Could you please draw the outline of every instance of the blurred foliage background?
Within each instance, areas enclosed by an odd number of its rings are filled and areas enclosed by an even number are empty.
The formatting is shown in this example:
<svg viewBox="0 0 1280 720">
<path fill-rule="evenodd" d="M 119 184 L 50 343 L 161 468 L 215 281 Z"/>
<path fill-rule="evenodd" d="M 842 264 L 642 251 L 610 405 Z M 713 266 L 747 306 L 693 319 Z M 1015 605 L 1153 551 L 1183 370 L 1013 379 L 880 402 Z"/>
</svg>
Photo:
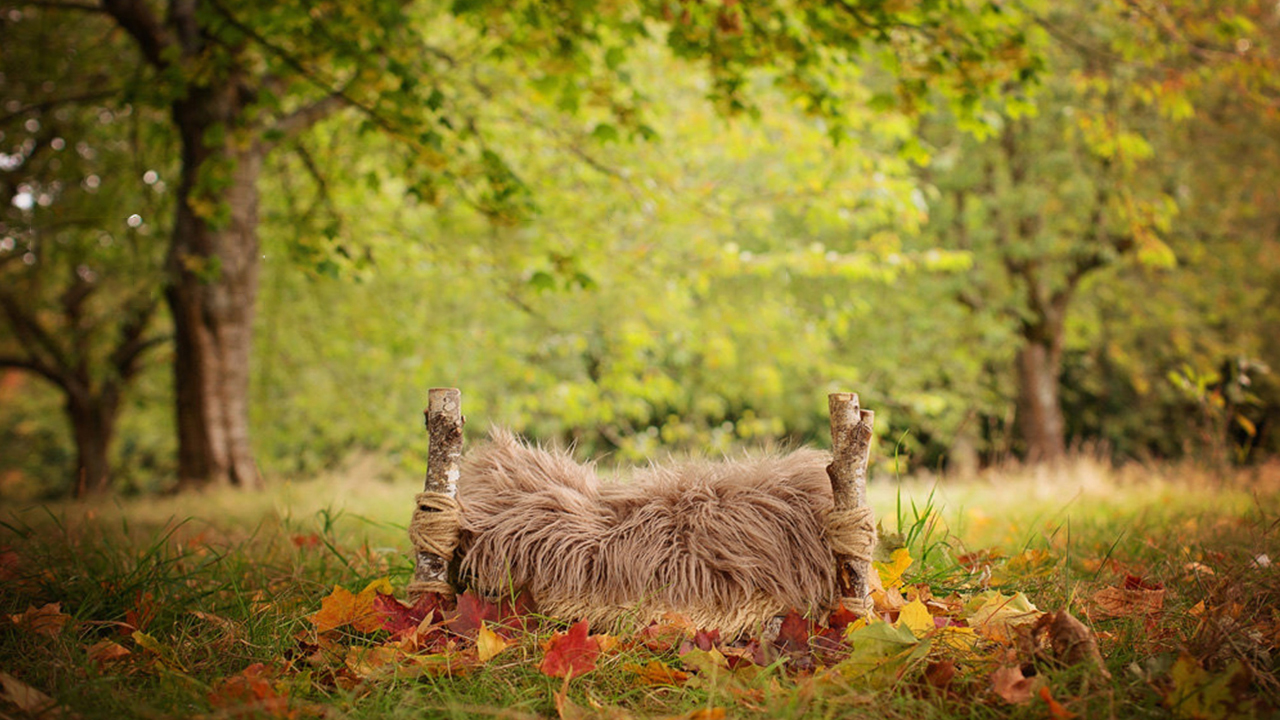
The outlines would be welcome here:
<svg viewBox="0 0 1280 720">
<path fill-rule="evenodd" d="M 174 428 L 189 403 L 182 288 L 219 298 L 199 311 L 216 339 L 221 301 L 248 308 L 253 352 L 221 364 L 246 365 L 244 406 L 252 457 L 265 480 L 308 476 L 364 456 L 385 458 L 390 472 L 419 473 L 427 445 L 419 418 L 429 386 L 460 386 L 475 437 L 494 423 L 613 462 L 634 462 L 672 452 L 716 453 L 826 441 L 826 392 L 854 389 L 876 411 L 882 469 L 966 472 L 1014 458 L 1051 462 L 1077 447 L 1128 460 L 1192 458 L 1219 465 L 1257 463 L 1279 450 L 1280 386 L 1271 371 L 1280 361 L 1279 8 L 1245 0 L 882 3 L 722 2 L 560 3 L 282 3 L 4 2 L 0 128 L 0 496 L 169 491 L 189 479 L 251 483 L 230 470 L 194 470 Z M 182 110 L 229 87 L 238 92 L 220 121 L 189 127 Z M 253 283 L 216 293 L 248 261 Z"/>
</svg>

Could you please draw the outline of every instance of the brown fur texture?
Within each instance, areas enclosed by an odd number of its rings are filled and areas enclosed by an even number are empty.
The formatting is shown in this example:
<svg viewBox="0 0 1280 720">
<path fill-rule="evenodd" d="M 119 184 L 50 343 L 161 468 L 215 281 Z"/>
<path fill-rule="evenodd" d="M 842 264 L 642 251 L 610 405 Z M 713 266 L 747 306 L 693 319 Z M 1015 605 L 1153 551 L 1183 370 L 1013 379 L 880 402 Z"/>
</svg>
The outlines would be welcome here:
<svg viewBox="0 0 1280 720">
<path fill-rule="evenodd" d="M 822 533 L 833 500 L 826 468 L 831 456 L 814 450 L 735 461 L 691 461 L 637 470 L 628 481 L 601 482 L 593 466 L 576 463 L 566 452 L 531 447 L 504 430 L 494 430 L 488 443 L 471 450 L 463 459 L 458 488 L 462 522 L 462 577 L 484 594 L 528 590 L 542 613 L 567 619 L 587 619 L 599 628 L 627 619 L 644 624 L 672 611 L 688 616 L 697 625 L 733 636 L 789 609 L 817 613 L 827 608 L 835 599 L 834 558 Z"/>
</svg>

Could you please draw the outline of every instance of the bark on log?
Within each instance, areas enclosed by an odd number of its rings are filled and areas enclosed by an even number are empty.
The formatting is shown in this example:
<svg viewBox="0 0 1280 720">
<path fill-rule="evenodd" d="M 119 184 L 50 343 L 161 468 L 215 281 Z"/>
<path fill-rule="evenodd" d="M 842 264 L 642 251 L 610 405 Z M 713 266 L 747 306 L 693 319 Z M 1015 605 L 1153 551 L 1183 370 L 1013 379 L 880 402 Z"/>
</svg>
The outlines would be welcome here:
<svg viewBox="0 0 1280 720">
<path fill-rule="evenodd" d="M 831 393 L 829 397 L 829 407 L 833 457 L 828 473 L 832 483 L 834 507 L 838 512 L 866 506 L 866 475 L 871 442 L 874 413 L 860 408 L 858 396 L 853 393 Z M 869 559 L 860 559 L 836 553 L 838 591 L 843 602 L 848 609 L 868 607 L 870 591 L 868 580 L 871 567 Z"/>
<path fill-rule="evenodd" d="M 428 462 L 423 493 L 439 493 L 451 499 L 456 498 L 463 439 L 462 430 L 465 420 L 461 413 L 461 393 L 456 388 L 434 388 L 429 390 L 428 407 L 425 412 L 426 424 L 430 437 L 429 441 Z M 411 600 L 429 588 L 450 584 L 449 572 L 450 558 L 417 547 L 413 580 L 410 585 L 409 594 Z M 416 509 L 416 513 L 439 512 L 438 508 L 420 504 Z"/>
</svg>

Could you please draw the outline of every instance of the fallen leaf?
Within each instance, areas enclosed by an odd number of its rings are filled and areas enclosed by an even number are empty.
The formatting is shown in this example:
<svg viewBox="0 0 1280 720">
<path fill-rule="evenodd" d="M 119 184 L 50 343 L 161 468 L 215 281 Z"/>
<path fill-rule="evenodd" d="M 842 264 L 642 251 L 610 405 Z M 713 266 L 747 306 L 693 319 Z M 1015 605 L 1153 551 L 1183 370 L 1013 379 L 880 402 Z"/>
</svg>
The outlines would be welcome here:
<svg viewBox="0 0 1280 720">
<path fill-rule="evenodd" d="M 963 612 L 968 624 L 980 635 L 988 639 L 1007 643 L 1013 640 L 1016 628 L 1034 624 L 1042 614 L 1021 591 L 1009 597 L 995 590 L 990 590 L 976 595 L 965 604 Z"/>
<path fill-rule="evenodd" d="M 22 711 L 34 717 L 52 710 L 57 705 L 51 697 L 21 681 L 6 672 L 0 671 L 0 698 L 9 702 L 18 707 Z"/>
<path fill-rule="evenodd" d="M 1200 720 L 1222 720 L 1239 717 L 1251 717 L 1255 715 L 1256 702 L 1248 696 L 1247 690 L 1250 683 L 1250 673 L 1239 660 L 1235 660 L 1220 673 L 1215 674 L 1201 667 L 1196 659 L 1188 655 L 1182 655 L 1174 664 L 1170 671 L 1171 686 L 1164 699 L 1164 704 L 1178 717 Z"/>
<path fill-rule="evenodd" d="M 809 637 L 810 623 L 794 609 L 786 614 L 782 620 L 778 634 L 772 643 L 775 647 L 785 652 L 794 653 L 807 652 L 809 648 Z"/>
<path fill-rule="evenodd" d="M 901 626 L 906 626 L 917 638 L 921 638 L 937 629 L 933 617 L 920 599 L 915 599 L 905 605 L 901 610 L 896 625 Z"/>
<path fill-rule="evenodd" d="M 309 617 L 318 632 L 322 633 L 349 625 L 356 631 L 367 633 L 381 629 L 383 625 L 383 617 L 374 607 L 375 598 L 379 593 L 387 595 L 392 594 L 392 588 L 386 577 L 372 582 L 357 595 L 340 586 L 335 586 L 333 592 L 322 600 L 321 609 Z"/>
<path fill-rule="evenodd" d="M 925 670 L 925 679 L 928 684 L 933 687 L 942 690 L 947 689 L 957 673 L 957 668 L 954 662 L 948 661 L 937 661 L 929 663 Z"/>
<path fill-rule="evenodd" d="M 1072 712 L 1055 700 L 1047 686 L 1040 686 L 1038 695 L 1045 701 L 1048 706 L 1052 720 L 1071 720 L 1076 717 L 1076 713 Z"/>
<path fill-rule="evenodd" d="M 145 631 L 155 619 L 159 608 L 152 593 L 148 592 L 138 591 L 132 608 L 128 609 L 125 614 L 124 621 L 125 627 L 121 630 L 125 634 L 129 634 L 135 631 Z"/>
<path fill-rule="evenodd" d="M 30 632 L 56 638 L 61 633 L 65 625 L 72 620 L 71 616 L 61 613 L 61 603 L 49 603 L 39 608 L 30 605 L 24 612 L 9 616 L 11 621 L 19 627 Z"/>
<path fill-rule="evenodd" d="M 486 622 L 496 624 L 500 618 L 499 607 L 482 597 L 475 595 L 468 591 L 457 596 L 455 610 L 446 615 L 446 624 L 450 631 L 462 637 L 475 638 L 482 624 Z"/>
<path fill-rule="evenodd" d="M 701 708 L 681 715 L 669 716 L 665 716 L 660 720 L 723 720 L 726 716 L 726 710 L 723 708 Z"/>
<path fill-rule="evenodd" d="M 567 633 L 556 633 L 547 644 L 544 656 L 539 668 L 541 672 L 549 676 L 570 679 L 594 670 L 596 659 L 600 653 L 599 647 L 588 634 L 589 624 L 584 620 L 572 626 Z"/>
<path fill-rule="evenodd" d="M 1030 702 L 1041 679 L 1037 676 L 1026 677 L 1020 667 L 1014 666 L 1004 666 L 993 672 L 991 676 L 992 690 L 1007 702 L 1014 704 L 1022 704 Z"/>
<path fill-rule="evenodd" d="M 402 636 L 414 631 L 425 621 L 429 619 L 435 622 L 443 620 L 442 597 L 439 593 L 423 593 L 412 606 L 402 602 L 389 594 L 377 593 L 373 599 L 372 608 L 381 618 L 381 627 L 395 637 Z"/>
<path fill-rule="evenodd" d="M 1152 615 L 1158 614 L 1162 610 L 1165 593 L 1164 588 L 1152 589 L 1137 587 L 1106 587 L 1094 594 L 1089 600 L 1093 616 L 1100 619 Z"/>
<path fill-rule="evenodd" d="M 209 703 L 233 717 L 253 717 L 292 718 L 298 717 L 298 710 L 291 709 L 288 696 L 273 684 L 270 672 L 263 663 L 254 663 L 240 673 L 217 681 L 208 694 Z"/>
<path fill-rule="evenodd" d="M 886 591 L 892 589 L 901 587 L 903 583 L 903 575 L 908 567 L 912 564 L 913 560 L 907 548 L 898 548 L 892 552 L 890 562 L 873 561 L 873 565 L 877 572 L 882 586 Z"/>
<path fill-rule="evenodd" d="M 1067 611 L 1064 610 L 1047 614 L 1040 619 L 1033 630 L 1033 634 L 1042 629 L 1047 629 L 1051 646 L 1058 659 L 1068 665 L 1087 663 L 1091 664 L 1106 678 L 1112 677 L 1106 667 L 1098 646 L 1097 640 L 1091 630 Z"/>
<path fill-rule="evenodd" d="M 86 649 L 88 659 L 99 668 L 123 659 L 131 654 L 131 651 L 115 642 L 110 640 L 101 640 Z"/>
<path fill-rule="evenodd" d="M 493 631 L 482 621 L 478 631 L 476 645 L 479 661 L 486 664 L 494 657 L 514 644 L 501 637 Z"/>
<path fill-rule="evenodd" d="M 652 660 L 643 666 L 632 663 L 624 664 L 623 669 L 637 675 L 640 683 L 648 685 L 665 685 L 678 686 L 684 683 L 689 677 L 688 673 L 671 667 L 657 660 Z"/>
</svg>

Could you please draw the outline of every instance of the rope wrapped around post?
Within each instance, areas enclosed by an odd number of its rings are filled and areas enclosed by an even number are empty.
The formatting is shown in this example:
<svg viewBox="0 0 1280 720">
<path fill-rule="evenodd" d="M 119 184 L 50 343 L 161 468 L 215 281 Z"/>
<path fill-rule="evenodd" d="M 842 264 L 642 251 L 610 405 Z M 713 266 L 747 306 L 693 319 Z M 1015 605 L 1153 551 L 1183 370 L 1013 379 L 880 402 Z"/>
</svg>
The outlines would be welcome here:
<svg viewBox="0 0 1280 720">
<path fill-rule="evenodd" d="M 867 615 L 872 609 L 869 580 L 872 554 L 877 540 L 873 513 L 866 502 L 866 475 L 870 452 L 874 412 L 860 408 L 858 396 L 853 393 L 833 393 L 828 395 L 833 457 L 827 471 L 832 483 L 834 507 L 827 520 L 826 532 L 827 540 L 836 558 L 836 576 L 839 601 L 847 610 L 859 615 Z"/>
<path fill-rule="evenodd" d="M 462 428 L 465 420 L 461 414 L 461 392 L 454 388 L 434 388 L 429 391 L 426 425 L 430 436 L 427 469 L 423 492 L 416 495 L 414 512 L 409 527 L 409 536 L 416 552 L 413 578 L 406 590 L 411 603 L 430 591 L 453 596 L 455 589 L 449 578 L 449 568 L 459 541 L 460 527 L 460 510 L 456 499 L 462 447 Z"/>
</svg>

